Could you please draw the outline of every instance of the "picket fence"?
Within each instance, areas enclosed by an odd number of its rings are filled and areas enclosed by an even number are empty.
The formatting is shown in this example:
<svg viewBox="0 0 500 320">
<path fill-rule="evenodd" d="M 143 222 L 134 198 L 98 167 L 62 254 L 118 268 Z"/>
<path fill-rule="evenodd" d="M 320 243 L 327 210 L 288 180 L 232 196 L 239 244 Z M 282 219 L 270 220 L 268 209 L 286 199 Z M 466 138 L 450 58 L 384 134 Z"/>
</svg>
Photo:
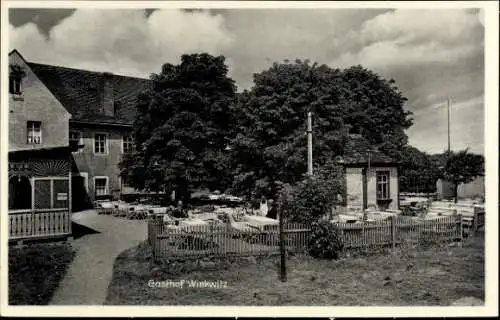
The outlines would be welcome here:
<svg viewBox="0 0 500 320">
<path fill-rule="evenodd" d="M 275 255 L 280 254 L 279 231 L 278 226 L 270 226 L 262 231 L 248 230 L 242 231 L 236 230 L 227 225 L 172 227 L 160 221 L 150 220 L 148 224 L 148 241 L 151 246 L 154 259 L 178 259 L 208 257 L 250 256 Z M 390 246 L 395 247 L 400 244 L 407 243 L 420 245 L 426 243 L 462 241 L 463 226 L 461 215 L 419 221 L 404 217 L 392 217 L 386 220 L 356 224 L 340 223 L 336 224 L 344 244 L 344 249 L 368 248 Z M 306 225 L 287 223 L 284 227 L 284 240 L 287 252 L 301 253 L 307 250 L 311 227 Z"/>
</svg>

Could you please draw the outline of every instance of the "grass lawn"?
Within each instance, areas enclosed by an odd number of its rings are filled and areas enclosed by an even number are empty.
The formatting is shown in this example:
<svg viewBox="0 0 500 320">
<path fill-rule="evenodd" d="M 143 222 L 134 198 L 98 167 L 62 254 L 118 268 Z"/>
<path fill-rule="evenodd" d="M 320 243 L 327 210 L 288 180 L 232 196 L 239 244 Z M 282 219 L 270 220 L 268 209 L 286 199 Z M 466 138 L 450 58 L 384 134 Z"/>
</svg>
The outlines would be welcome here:
<svg viewBox="0 0 500 320">
<path fill-rule="evenodd" d="M 484 300 L 484 236 L 478 236 L 465 242 L 463 247 L 440 246 L 427 249 L 403 248 L 393 253 L 383 253 L 368 255 L 359 255 L 334 261 L 314 260 L 304 256 L 288 257 L 288 280 L 285 284 L 278 280 L 278 258 L 254 259 L 240 259 L 231 261 L 201 262 L 199 266 L 192 262 L 172 262 L 161 266 L 152 262 L 147 244 L 123 252 L 115 261 L 113 278 L 108 290 L 106 305 L 188 305 L 311 306 L 445 306 L 462 297 L 471 296 Z M 190 288 L 186 282 L 182 287 L 154 288 L 147 285 L 150 280 L 158 281 L 199 280 L 215 281 L 219 280 L 227 282 L 227 288 Z"/>
<path fill-rule="evenodd" d="M 43 244 L 34 244 L 23 247 L 9 247 L 8 257 L 9 259 L 9 305 L 47 305 L 50 301 L 55 290 L 65 274 L 67 266 L 73 259 L 75 254 L 70 244 L 64 243 L 51 244 L 45 243 Z"/>
</svg>

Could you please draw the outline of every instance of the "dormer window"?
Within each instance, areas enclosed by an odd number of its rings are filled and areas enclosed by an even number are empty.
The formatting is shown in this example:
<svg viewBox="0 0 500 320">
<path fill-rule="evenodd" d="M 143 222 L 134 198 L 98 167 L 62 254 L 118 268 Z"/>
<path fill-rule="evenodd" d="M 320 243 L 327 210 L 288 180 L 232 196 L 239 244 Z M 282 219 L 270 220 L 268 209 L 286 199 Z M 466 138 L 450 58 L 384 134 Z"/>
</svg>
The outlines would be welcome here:
<svg viewBox="0 0 500 320">
<path fill-rule="evenodd" d="M 15 94 L 19 95 L 22 93 L 21 89 L 22 79 L 11 76 L 10 75 L 9 82 L 9 91 L 11 94 Z"/>
<path fill-rule="evenodd" d="M 22 94 L 22 79 L 26 76 L 25 72 L 21 66 L 17 65 L 10 65 L 9 82 L 9 91 L 11 94 L 20 95 Z"/>
</svg>

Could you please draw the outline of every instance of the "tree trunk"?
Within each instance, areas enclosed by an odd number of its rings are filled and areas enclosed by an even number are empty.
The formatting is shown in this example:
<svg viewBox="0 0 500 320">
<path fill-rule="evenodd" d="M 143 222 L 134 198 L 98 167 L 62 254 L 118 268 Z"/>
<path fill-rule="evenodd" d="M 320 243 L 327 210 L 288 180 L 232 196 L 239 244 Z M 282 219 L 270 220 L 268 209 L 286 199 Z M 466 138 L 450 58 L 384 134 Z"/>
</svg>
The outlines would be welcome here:
<svg viewBox="0 0 500 320">
<path fill-rule="evenodd" d="M 180 182 L 177 187 L 175 192 L 176 202 L 181 201 L 183 202 L 183 206 L 185 206 L 189 203 L 190 199 L 190 195 L 189 188 L 187 183 L 183 181 L 184 182 Z"/>
<path fill-rule="evenodd" d="M 455 183 L 454 186 L 454 202 L 457 203 L 458 201 L 458 188 L 459 184 L 457 183 Z"/>
</svg>

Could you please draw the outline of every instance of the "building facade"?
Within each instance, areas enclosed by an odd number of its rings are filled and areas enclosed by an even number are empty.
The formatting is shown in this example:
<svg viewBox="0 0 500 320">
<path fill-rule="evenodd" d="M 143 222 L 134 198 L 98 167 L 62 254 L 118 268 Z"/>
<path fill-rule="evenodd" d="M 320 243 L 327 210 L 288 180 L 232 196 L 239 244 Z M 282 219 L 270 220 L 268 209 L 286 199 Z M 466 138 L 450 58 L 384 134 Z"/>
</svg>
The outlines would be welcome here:
<svg viewBox="0 0 500 320">
<path fill-rule="evenodd" d="M 374 147 L 360 135 L 355 134 L 351 134 L 345 147 L 343 160 L 345 180 L 345 191 L 346 195 L 345 204 L 349 210 L 360 211 L 369 208 L 380 210 L 390 209 L 395 210 L 399 209 L 399 175 L 397 162 Z"/>
<path fill-rule="evenodd" d="M 17 50 L 13 50 L 9 57 L 11 65 L 21 65 L 27 74 L 21 81 L 23 100 L 11 93 L 10 110 L 9 150 L 28 149 L 33 147 L 25 143 L 27 134 L 35 133 L 33 139 L 40 140 L 43 147 L 73 146 L 70 159 L 72 194 L 72 205 L 74 212 L 91 206 L 94 200 L 104 198 L 118 198 L 124 194 L 134 192 L 119 176 L 119 164 L 124 154 L 133 151 L 133 140 L 131 136 L 132 126 L 135 117 L 136 103 L 138 94 L 150 86 L 150 80 L 91 71 L 74 69 L 28 62 L 24 60 Z M 14 92 L 16 88 L 16 82 L 11 80 Z M 14 130 L 14 128 L 27 127 L 23 130 Z"/>
<path fill-rule="evenodd" d="M 9 240 L 20 241 L 43 238 L 58 237 L 67 237 L 71 235 L 71 225 L 70 216 L 72 211 L 71 190 L 71 173 L 72 153 L 74 146 L 69 143 L 69 123 L 72 116 L 69 112 L 43 83 L 17 51 L 12 51 L 9 56 L 9 128 L 8 181 Z"/>
</svg>

